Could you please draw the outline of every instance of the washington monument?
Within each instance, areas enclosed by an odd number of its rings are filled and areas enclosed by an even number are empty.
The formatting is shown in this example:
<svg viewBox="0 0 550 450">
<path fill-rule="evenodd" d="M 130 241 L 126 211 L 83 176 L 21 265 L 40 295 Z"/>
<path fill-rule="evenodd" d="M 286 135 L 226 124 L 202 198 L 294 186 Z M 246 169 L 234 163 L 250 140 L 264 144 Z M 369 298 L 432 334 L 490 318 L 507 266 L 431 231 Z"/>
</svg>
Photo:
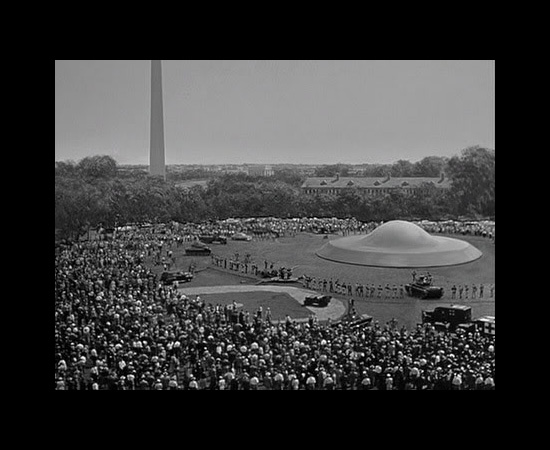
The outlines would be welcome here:
<svg viewBox="0 0 550 450">
<path fill-rule="evenodd" d="M 150 162 L 149 173 L 153 176 L 161 176 L 166 180 L 165 163 L 164 128 L 163 121 L 162 75 L 161 66 L 161 60 L 151 60 L 151 107 L 150 130 Z"/>
</svg>

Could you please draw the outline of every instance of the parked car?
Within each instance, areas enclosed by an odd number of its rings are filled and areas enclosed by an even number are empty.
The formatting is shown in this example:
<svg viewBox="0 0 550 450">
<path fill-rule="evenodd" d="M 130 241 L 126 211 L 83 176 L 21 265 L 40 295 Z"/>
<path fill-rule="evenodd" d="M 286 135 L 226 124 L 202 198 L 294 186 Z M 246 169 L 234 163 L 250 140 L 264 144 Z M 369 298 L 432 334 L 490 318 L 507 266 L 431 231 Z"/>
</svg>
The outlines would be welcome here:
<svg viewBox="0 0 550 450">
<path fill-rule="evenodd" d="M 373 317 L 367 314 L 355 315 L 351 315 L 349 314 L 341 319 L 331 323 L 331 327 L 335 327 L 341 324 L 347 325 L 350 329 L 354 329 L 362 327 L 370 326 L 372 325 Z"/>
<path fill-rule="evenodd" d="M 195 243 L 189 248 L 185 249 L 185 252 L 186 256 L 207 256 L 211 254 L 211 249 L 204 244 L 202 243 Z"/>
<path fill-rule="evenodd" d="M 216 244 L 227 244 L 227 238 L 223 236 L 215 235 L 201 235 L 200 237 L 199 235 L 199 240 L 204 243 L 209 244 L 215 243 Z"/>
<path fill-rule="evenodd" d="M 329 304 L 332 297 L 327 295 L 313 295 L 311 296 L 306 296 L 304 300 L 304 306 L 312 306 L 325 307 Z"/>
<path fill-rule="evenodd" d="M 247 241 L 251 241 L 252 239 L 252 237 L 246 234 L 241 232 L 238 232 L 234 234 L 233 235 L 231 238 L 232 240 Z"/>
<path fill-rule="evenodd" d="M 194 275 L 189 272 L 178 271 L 176 272 L 163 272 L 160 277 L 160 281 L 166 284 L 171 284 L 175 281 L 189 282 L 193 279 Z"/>
</svg>

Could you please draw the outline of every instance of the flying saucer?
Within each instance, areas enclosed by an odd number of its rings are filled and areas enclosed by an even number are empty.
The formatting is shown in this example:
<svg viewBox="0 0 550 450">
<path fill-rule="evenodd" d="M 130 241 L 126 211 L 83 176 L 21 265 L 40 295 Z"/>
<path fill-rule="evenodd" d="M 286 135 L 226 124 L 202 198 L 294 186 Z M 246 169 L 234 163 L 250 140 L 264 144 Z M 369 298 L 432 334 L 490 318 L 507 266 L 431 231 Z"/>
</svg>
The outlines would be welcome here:
<svg viewBox="0 0 550 450">
<path fill-rule="evenodd" d="M 319 257 L 336 262 L 359 265 L 384 267 L 409 268 L 447 266 L 467 263 L 482 257 L 482 252 L 467 242 L 457 239 L 439 236 L 432 236 L 420 227 L 410 222 L 399 220 L 394 220 L 383 224 L 367 235 L 357 235 L 332 240 L 327 243 L 316 252 Z"/>
</svg>

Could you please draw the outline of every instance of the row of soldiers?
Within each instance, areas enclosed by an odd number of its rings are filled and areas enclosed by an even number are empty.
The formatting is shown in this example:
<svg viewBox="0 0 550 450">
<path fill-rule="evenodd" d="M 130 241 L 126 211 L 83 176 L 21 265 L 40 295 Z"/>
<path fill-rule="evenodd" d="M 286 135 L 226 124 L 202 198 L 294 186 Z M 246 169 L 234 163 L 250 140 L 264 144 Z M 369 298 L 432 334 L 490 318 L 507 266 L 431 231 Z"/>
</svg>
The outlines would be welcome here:
<svg viewBox="0 0 550 450">
<path fill-rule="evenodd" d="M 460 285 L 453 284 L 451 288 L 451 299 L 468 299 L 470 296 L 470 287 L 468 284 Z M 471 284 L 471 298 L 474 299 L 479 298 L 484 298 L 485 292 L 485 288 L 484 284 L 480 284 L 479 287 L 475 284 Z M 494 284 L 489 284 L 489 290 L 488 297 L 493 298 L 495 294 L 495 288 Z"/>
<path fill-rule="evenodd" d="M 391 286 L 387 282 L 384 287 L 381 283 L 377 286 L 373 283 L 369 284 L 349 283 L 344 282 L 329 280 L 322 278 L 311 277 L 304 275 L 302 279 L 306 288 L 328 293 L 333 293 L 346 296 L 353 296 L 361 298 L 404 298 L 405 292 L 404 284 L 398 285 L 394 284 Z M 470 288 L 469 284 L 459 285 L 454 284 L 451 288 L 451 299 L 470 299 Z M 471 299 L 485 298 L 485 284 L 477 285 L 472 283 L 471 288 Z M 488 297 L 493 298 L 495 294 L 495 285 L 490 283 L 489 288 Z"/>
<path fill-rule="evenodd" d="M 384 287 L 381 283 L 377 286 L 373 283 L 369 284 L 351 283 L 342 282 L 338 279 L 335 281 L 322 278 L 311 277 L 304 275 L 302 279 L 306 288 L 329 293 L 333 293 L 341 295 L 354 296 L 362 298 L 403 298 L 405 291 L 403 284 L 398 286 L 394 283 L 392 287 L 388 282 Z"/>
<path fill-rule="evenodd" d="M 233 259 L 224 258 L 211 254 L 211 262 L 218 267 L 256 276 L 260 276 L 265 272 L 269 272 L 275 277 L 277 276 L 282 279 L 292 279 L 292 269 L 283 267 L 275 268 L 273 262 L 268 265 L 268 261 L 264 261 L 264 267 L 263 271 L 256 263 L 252 262 L 248 253 L 243 261 L 239 261 L 239 255 L 237 252 Z"/>
<path fill-rule="evenodd" d="M 306 288 L 328 293 L 332 293 L 347 296 L 355 296 L 361 298 L 404 298 L 405 292 L 404 284 L 398 285 L 394 284 L 391 286 L 387 282 L 384 287 L 381 283 L 377 286 L 373 283 L 369 284 L 351 283 L 342 282 L 338 279 L 334 281 L 330 279 L 311 277 L 304 275 L 301 278 Z M 238 261 L 238 254 L 236 259 L 229 259 L 211 255 L 212 263 L 217 266 L 247 274 L 251 274 L 258 276 L 261 270 L 256 264 L 250 262 L 249 257 L 244 260 L 248 262 Z M 468 299 L 485 298 L 485 284 L 472 284 L 470 296 L 470 285 L 466 284 L 453 285 L 451 288 L 451 299 Z M 274 270 L 280 278 L 284 279 L 292 277 L 292 270 L 282 267 Z M 495 285 L 490 283 L 489 287 L 488 298 L 493 298 L 495 294 Z M 264 270 L 273 270 L 273 263 L 269 264 L 264 260 Z M 428 273 L 425 277 L 429 277 L 431 283 L 431 275 Z M 413 281 L 417 278 L 413 272 Z"/>
<path fill-rule="evenodd" d="M 224 258 L 211 254 L 211 260 L 212 264 L 218 267 L 230 270 L 236 271 L 247 274 L 252 274 L 256 275 L 259 270 L 258 266 L 249 262 L 240 261 L 236 259 L 232 259 Z"/>
</svg>

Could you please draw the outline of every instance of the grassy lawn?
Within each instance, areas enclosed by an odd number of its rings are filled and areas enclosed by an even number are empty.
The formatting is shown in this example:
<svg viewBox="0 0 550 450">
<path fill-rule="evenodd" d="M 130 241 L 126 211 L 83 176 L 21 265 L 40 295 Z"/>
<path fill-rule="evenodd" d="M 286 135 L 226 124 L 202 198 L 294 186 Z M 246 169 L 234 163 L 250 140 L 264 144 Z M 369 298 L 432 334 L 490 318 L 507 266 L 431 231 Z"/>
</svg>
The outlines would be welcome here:
<svg viewBox="0 0 550 450">
<path fill-rule="evenodd" d="M 398 285 L 408 283 L 411 279 L 411 269 L 383 268 L 348 265 L 319 258 L 314 252 L 331 239 L 336 239 L 342 236 L 331 235 L 327 240 L 318 235 L 303 233 L 295 236 L 266 241 L 228 241 L 227 245 L 210 244 L 213 254 L 231 259 L 237 251 L 242 259 L 249 252 L 253 261 L 263 270 L 265 260 L 277 267 L 292 267 L 294 276 L 305 274 L 309 276 L 364 284 L 368 283 Z M 488 285 L 495 282 L 495 246 L 488 238 L 451 235 L 449 236 L 467 241 L 483 252 L 483 256 L 474 262 L 462 265 L 426 269 L 434 277 L 434 284 L 444 287 L 446 293 L 441 300 L 422 300 L 405 297 L 404 299 L 367 299 L 355 298 L 358 312 L 370 314 L 382 323 L 394 318 L 407 327 L 413 326 L 421 320 L 421 309 L 430 309 L 437 305 L 451 303 L 450 289 L 453 284 L 486 284 L 485 297 L 484 301 L 474 300 L 453 301 L 471 306 L 474 318 L 483 315 L 495 315 L 495 298 L 488 299 Z M 212 269 L 210 257 L 190 257 L 184 255 L 184 249 L 188 244 L 177 249 L 173 248 L 176 259 L 176 267 L 171 270 L 187 270 L 192 262 L 196 264 L 198 272 L 194 280 L 186 285 L 190 287 L 238 284 L 255 284 L 257 280 L 239 276 L 234 272 Z M 244 304 L 246 309 L 251 312 L 261 304 L 265 308 L 269 304 L 273 313 L 275 303 L 283 317 L 287 313 L 292 317 L 303 317 L 292 307 L 297 307 L 304 314 L 308 314 L 289 297 L 288 302 L 271 299 L 263 293 L 255 298 L 255 294 L 243 293 L 238 295 L 241 299 L 233 297 L 228 302 L 235 301 Z M 221 303 L 222 294 L 216 294 L 212 301 Z M 152 269 L 162 273 L 162 267 L 156 266 Z M 416 271 L 423 272 L 424 268 Z"/>
</svg>

